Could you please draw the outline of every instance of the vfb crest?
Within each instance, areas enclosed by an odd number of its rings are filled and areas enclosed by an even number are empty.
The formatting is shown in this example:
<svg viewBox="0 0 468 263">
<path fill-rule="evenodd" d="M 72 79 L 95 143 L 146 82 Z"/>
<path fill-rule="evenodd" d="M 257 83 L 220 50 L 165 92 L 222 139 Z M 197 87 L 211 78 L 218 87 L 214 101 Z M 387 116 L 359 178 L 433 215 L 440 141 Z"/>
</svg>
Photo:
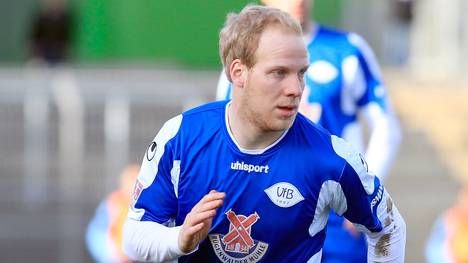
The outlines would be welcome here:
<svg viewBox="0 0 468 263">
<path fill-rule="evenodd" d="M 268 248 L 268 244 L 252 239 L 251 232 L 253 225 L 261 218 L 256 212 L 248 216 L 241 215 L 237 215 L 231 209 L 225 213 L 230 224 L 229 227 L 229 231 L 226 235 L 214 234 L 209 235 L 210 240 L 217 256 L 222 262 L 258 262 L 265 254 Z"/>
</svg>

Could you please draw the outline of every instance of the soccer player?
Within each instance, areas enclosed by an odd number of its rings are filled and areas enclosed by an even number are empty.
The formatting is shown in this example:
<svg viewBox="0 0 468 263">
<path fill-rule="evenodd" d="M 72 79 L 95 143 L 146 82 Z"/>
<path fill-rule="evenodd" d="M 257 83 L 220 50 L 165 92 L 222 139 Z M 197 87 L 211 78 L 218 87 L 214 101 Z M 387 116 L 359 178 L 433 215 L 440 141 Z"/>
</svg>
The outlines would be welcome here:
<svg viewBox="0 0 468 263">
<path fill-rule="evenodd" d="M 360 152 L 364 153 L 371 171 L 384 181 L 399 146 L 401 134 L 398 122 L 390 105 L 377 63 L 371 49 L 363 39 L 354 33 L 343 32 L 323 26 L 309 19 L 309 11 L 315 1 L 309 0 L 262 0 L 265 5 L 275 7 L 287 12 L 300 22 L 304 35 L 304 40 L 308 50 L 310 67 L 305 75 L 306 84 L 299 111 L 313 121 L 320 124 L 332 134 L 342 137 L 349 142 Z M 332 212 L 328 226 L 323 257 L 323 262 L 365 262 L 367 256 L 365 236 L 355 230 L 350 223 Z M 218 84 L 217 95 L 218 100 L 231 99 L 232 86 L 223 71 Z M 364 143 L 363 138 L 363 125 L 367 125 L 369 132 L 369 140 Z M 366 150 L 364 144 L 367 144 Z"/>
<path fill-rule="evenodd" d="M 320 262 L 329 210 L 333 209 L 348 219 L 367 235 L 369 248 L 368 259 L 373 262 L 403 262 L 407 227 L 392 200 L 378 178 L 368 171 L 364 158 L 338 137 L 332 135 L 297 112 L 304 86 L 304 75 L 309 65 L 300 25 L 288 14 L 275 8 L 259 6 L 247 6 L 238 14 L 230 14 L 220 34 L 220 53 L 228 78 L 233 84 L 233 97 L 231 101 L 214 102 L 195 108 L 173 118 L 165 123 L 147 150 L 136 185 L 127 221 L 124 227 L 124 249 L 130 258 L 141 261 L 216 262 Z"/>
</svg>

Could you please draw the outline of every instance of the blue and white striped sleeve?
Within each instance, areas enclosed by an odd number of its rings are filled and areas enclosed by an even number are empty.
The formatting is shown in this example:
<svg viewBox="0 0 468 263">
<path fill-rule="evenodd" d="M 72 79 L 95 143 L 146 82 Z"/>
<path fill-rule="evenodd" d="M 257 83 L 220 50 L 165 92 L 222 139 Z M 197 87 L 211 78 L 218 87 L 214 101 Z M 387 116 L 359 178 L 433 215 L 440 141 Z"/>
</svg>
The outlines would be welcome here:
<svg viewBox="0 0 468 263">
<path fill-rule="evenodd" d="M 357 229 L 365 233 L 368 241 L 368 258 L 369 262 L 404 262 L 404 257 L 406 237 L 406 226 L 403 219 L 388 193 L 384 187 L 380 182 L 379 178 L 373 175 L 368 169 L 364 158 L 350 147 L 344 140 L 332 135 L 332 142 L 335 152 L 346 161 L 340 178 L 338 183 L 342 193 L 340 197 L 341 200 L 331 203 L 332 208 L 339 214 L 344 216 L 355 225 Z"/>
<path fill-rule="evenodd" d="M 365 155 L 369 165 L 369 169 L 375 173 L 382 181 L 386 178 L 392 163 L 398 151 L 401 140 L 401 132 L 398 120 L 393 110 L 390 99 L 383 81 L 379 65 L 372 50 L 364 39 L 356 34 L 352 33 L 348 35 L 348 40 L 356 47 L 358 62 L 354 71 L 356 75 L 360 75 L 362 77 L 354 77 L 350 85 L 354 91 L 354 95 L 357 107 L 359 108 L 364 120 L 369 128 L 369 140 Z"/>
<path fill-rule="evenodd" d="M 178 132 L 182 121 L 182 114 L 165 123 L 149 147 L 145 155 L 135 187 L 127 219 L 123 229 L 123 249 L 130 258 L 137 261 L 152 261 L 161 262 L 172 261 L 185 254 L 180 251 L 178 244 L 178 239 L 180 228 L 174 226 L 175 218 L 177 211 L 178 203 L 177 198 L 178 182 L 180 170 L 180 161 L 176 160 L 176 155 L 170 144 L 170 140 L 174 138 Z"/>
</svg>

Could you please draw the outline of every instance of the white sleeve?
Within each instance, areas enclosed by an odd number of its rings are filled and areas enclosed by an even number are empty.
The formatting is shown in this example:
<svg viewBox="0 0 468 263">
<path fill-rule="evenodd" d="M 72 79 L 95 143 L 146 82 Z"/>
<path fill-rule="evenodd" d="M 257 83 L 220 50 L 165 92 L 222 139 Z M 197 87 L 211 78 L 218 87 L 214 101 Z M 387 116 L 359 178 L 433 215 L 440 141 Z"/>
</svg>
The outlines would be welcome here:
<svg viewBox="0 0 468 263">
<path fill-rule="evenodd" d="M 178 238 L 181 227 L 167 227 L 158 223 L 149 221 L 139 221 L 129 218 L 125 222 L 123 229 L 123 250 L 127 256 L 133 260 L 149 262 L 177 262 L 177 258 L 187 254 L 180 251 L 178 244 Z"/>
<path fill-rule="evenodd" d="M 383 182 L 390 169 L 392 163 L 398 151 L 401 140 L 401 133 L 399 123 L 391 107 L 390 103 L 387 103 L 387 110 L 385 111 L 378 105 L 372 101 L 362 109 L 363 116 L 369 128 L 369 139 L 365 156 L 369 166 L 369 169 L 375 173 Z"/>
<path fill-rule="evenodd" d="M 377 208 L 377 215 L 379 219 L 383 224 L 383 230 L 376 233 L 372 233 L 368 231 L 364 231 L 367 237 L 368 249 L 368 262 L 377 262 L 400 263 L 404 262 L 405 255 L 406 233 L 406 225 L 404 220 L 398 210 L 394 205 L 392 200 L 386 190 L 385 190 L 381 201 Z"/>
<path fill-rule="evenodd" d="M 216 94 L 216 99 L 217 101 L 222 100 L 224 100 L 231 97 L 231 93 L 229 89 L 230 83 L 225 73 L 224 68 L 221 72 L 218 82 Z"/>
</svg>

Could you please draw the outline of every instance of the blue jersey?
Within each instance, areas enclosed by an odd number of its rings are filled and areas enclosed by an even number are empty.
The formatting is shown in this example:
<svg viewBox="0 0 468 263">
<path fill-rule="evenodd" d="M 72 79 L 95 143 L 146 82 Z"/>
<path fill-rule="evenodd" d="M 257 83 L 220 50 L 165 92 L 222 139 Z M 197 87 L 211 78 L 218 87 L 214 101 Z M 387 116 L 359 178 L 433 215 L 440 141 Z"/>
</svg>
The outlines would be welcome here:
<svg viewBox="0 0 468 263">
<path fill-rule="evenodd" d="M 319 26 L 313 39 L 307 46 L 309 57 L 310 66 L 305 77 L 306 83 L 303 99 L 305 105 L 318 104 L 321 108 L 317 114 L 312 114 L 312 118 L 332 133 L 338 136 L 343 136 L 346 127 L 357 121 L 357 113 L 359 109 L 370 103 L 386 111 L 385 89 L 381 80 L 380 73 L 371 50 L 363 39 L 356 34 L 341 32 L 321 26 Z"/>
<path fill-rule="evenodd" d="M 245 150 L 238 146 L 229 129 L 226 116 L 227 101 L 207 104 L 179 115 L 166 123 L 148 148 L 137 182 L 129 217 L 141 221 L 152 221 L 169 226 L 181 226 L 186 216 L 197 202 L 212 189 L 227 193 L 223 206 L 218 209 L 207 238 L 199 246 L 196 252 L 180 258 L 178 262 L 307 262 L 320 262 L 325 236 L 325 228 L 330 208 L 362 227 L 362 231 L 377 232 L 382 230 L 382 219 L 377 216 L 377 209 L 386 209 L 379 205 L 386 192 L 377 177 L 368 172 L 364 159 L 341 139 L 331 134 L 299 113 L 292 126 L 275 143 L 263 150 Z"/>
</svg>

